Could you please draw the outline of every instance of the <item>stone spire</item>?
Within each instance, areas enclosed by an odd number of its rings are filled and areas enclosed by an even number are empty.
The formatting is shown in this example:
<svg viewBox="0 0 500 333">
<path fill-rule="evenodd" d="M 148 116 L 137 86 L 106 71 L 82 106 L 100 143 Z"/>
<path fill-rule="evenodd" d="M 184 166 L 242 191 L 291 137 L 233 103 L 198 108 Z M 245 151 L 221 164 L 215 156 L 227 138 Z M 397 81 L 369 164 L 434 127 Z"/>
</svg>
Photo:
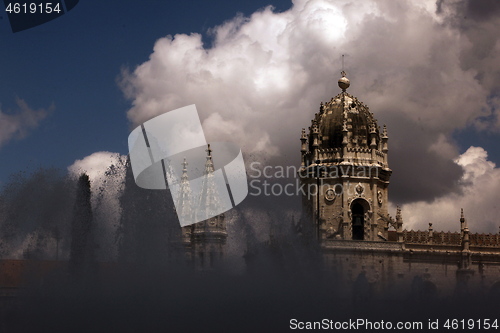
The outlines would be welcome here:
<svg viewBox="0 0 500 333">
<path fill-rule="evenodd" d="M 471 268 L 472 264 L 472 260 L 470 248 L 470 242 L 469 231 L 465 217 L 464 219 L 463 208 L 461 211 L 461 225 L 463 225 L 463 235 L 461 243 L 462 251 L 462 256 L 460 264 L 460 268 L 456 273 L 462 276 L 457 276 L 464 286 L 466 286 L 468 280 L 473 273 L 473 271 Z"/>
<path fill-rule="evenodd" d="M 429 223 L 428 232 L 428 242 L 429 244 L 433 244 L 433 230 L 432 223 Z"/>
<path fill-rule="evenodd" d="M 191 190 L 188 176 L 187 172 L 187 168 L 188 164 L 184 157 L 183 166 L 183 172 L 181 178 L 178 200 L 176 207 L 180 208 L 177 213 L 183 219 L 192 219 L 192 209 L 191 194 Z"/>
<path fill-rule="evenodd" d="M 464 217 L 463 210 L 462 208 L 461 215 L 461 225 L 463 226 L 463 230 L 462 243 L 462 251 L 464 252 L 468 252 L 470 251 L 470 247 L 469 230 L 468 228 L 466 219 Z"/>
<path fill-rule="evenodd" d="M 197 215 L 198 219 L 203 221 L 193 225 L 192 238 L 191 236 L 192 244 L 193 258 L 195 262 L 195 268 L 198 270 L 209 270 L 214 268 L 217 263 L 221 261 L 225 253 L 225 247 L 227 235 L 224 214 L 213 216 L 218 212 L 221 205 L 214 177 L 214 167 L 212 159 L 212 151 L 209 144 L 206 150 L 207 154 L 200 196 L 199 198 Z M 208 215 L 213 217 L 207 219 Z"/>
<path fill-rule="evenodd" d="M 403 221 L 401 209 L 398 205 L 397 207 L 396 218 L 396 228 L 398 240 L 398 242 L 403 242 L 403 230 L 402 225 L 403 227 Z"/>
<path fill-rule="evenodd" d="M 316 120 L 312 120 L 311 133 L 312 141 L 312 147 L 314 160 L 313 163 L 317 163 L 315 162 L 318 160 L 318 156 L 319 136 L 319 129 Z"/>
<path fill-rule="evenodd" d="M 402 216 L 401 208 L 398 206 L 397 205 L 396 218 L 396 223 L 401 223 L 401 224 L 403 223 Z"/>
<path fill-rule="evenodd" d="M 212 159 L 210 144 L 208 144 L 206 161 L 205 166 L 204 174 L 202 182 L 202 187 L 199 199 L 199 211 L 197 212 L 198 216 L 198 220 L 205 220 L 207 216 L 213 216 L 219 209 L 220 205 L 218 193 L 215 183 L 214 174 L 214 167 Z"/>
<path fill-rule="evenodd" d="M 193 203 L 191 202 L 192 194 L 188 176 L 187 169 L 188 163 L 184 157 L 183 166 L 183 172 L 181 178 L 178 200 L 176 207 L 178 207 L 177 213 L 179 217 L 182 221 L 191 221 L 194 216 L 193 207 Z M 184 243 L 189 243 L 190 241 L 192 229 L 192 225 L 189 225 L 182 228 L 182 239 Z"/>
<path fill-rule="evenodd" d="M 460 227 L 461 233 L 461 238 L 462 240 L 464 236 L 465 220 L 464 215 L 463 208 L 461 208 L 461 214 L 460 223 L 461 229 Z"/>
<path fill-rule="evenodd" d="M 383 152 L 384 158 L 384 163 L 387 167 L 388 163 L 388 158 L 387 160 L 388 152 L 388 137 L 387 128 L 385 124 L 383 125 L 383 129 L 381 137 L 381 151 Z"/>
<path fill-rule="evenodd" d="M 307 135 L 305 129 L 306 128 L 302 128 L 301 139 L 300 137 L 301 143 L 301 167 L 305 167 L 305 155 L 307 152 Z"/>
</svg>

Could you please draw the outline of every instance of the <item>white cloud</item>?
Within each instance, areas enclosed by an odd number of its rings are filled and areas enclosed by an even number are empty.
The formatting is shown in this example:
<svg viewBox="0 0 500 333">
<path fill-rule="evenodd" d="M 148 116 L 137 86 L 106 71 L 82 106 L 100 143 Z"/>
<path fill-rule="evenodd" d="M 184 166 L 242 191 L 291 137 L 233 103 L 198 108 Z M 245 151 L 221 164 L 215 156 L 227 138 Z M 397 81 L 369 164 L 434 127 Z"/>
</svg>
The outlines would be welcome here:
<svg viewBox="0 0 500 333">
<path fill-rule="evenodd" d="M 391 166 L 394 170 L 393 189 L 400 202 L 432 199 L 457 190 L 456 182 L 461 176 L 461 170 L 452 160 L 458 156 L 458 150 L 451 138 L 453 132 L 473 124 L 485 123 L 481 119 L 494 116 L 491 94 L 498 88 L 488 71 L 497 57 L 492 55 L 482 58 L 473 52 L 474 41 L 468 30 L 451 23 L 453 15 L 459 15 L 461 7 L 446 6 L 439 12 L 434 2 L 371 0 L 361 2 L 349 0 L 297 0 L 289 10 L 276 14 L 270 6 L 247 17 L 238 16 L 210 30 L 214 38 L 211 47 L 204 46 L 200 34 L 168 36 L 157 41 L 149 60 L 123 75 L 122 87 L 134 104 L 127 115 L 134 126 L 162 113 L 190 104 L 196 104 L 205 130 L 207 141 L 224 140 L 234 141 L 254 156 L 271 156 L 281 164 L 298 164 L 300 128 L 308 126 L 321 101 L 326 101 L 338 93 L 337 81 L 341 67 L 341 54 L 345 54 L 346 69 L 351 83 L 349 91 L 370 106 L 376 117 L 388 125 Z M 481 28 L 483 35 L 496 36 L 495 25 L 471 20 L 470 25 Z M 420 172 L 425 169 L 432 170 L 423 181 Z"/>
<path fill-rule="evenodd" d="M 482 147 L 471 147 L 456 159 L 456 163 L 464 169 L 464 175 L 461 180 L 460 193 L 453 193 L 439 198 L 430 203 L 422 201 L 404 205 L 402 207 L 404 220 L 406 229 L 425 230 L 429 222 L 433 223 L 434 230 L 453 231 L 459 230 L 460 208 L 464 208 L 465 213 L 471 232 L 488 232 L 497 233 L 500 225 L 498 218 L 500 214 L 500 205 L 498 201 L 498 193 L 500 193 L 500 169 L 492 162 L 487 160 L 487 153 Z"/>
<path fill-rule="evenodd" d="M 27 135 L 29 131 L 35 128 L 39 125 L 40 121 L 47 117 L 48 113 L 47 111 L 43 109 L 35 110 L 29 107 L 25 101 L 17 97 L 16 102 L 19 111 L 12 113 L 4 113 L 0 108 L 0 147 L 4 145 L 12 139 L 22 139 Z"/>
<path fill-rule="evenodd" d="M 111 165 L 116 165 L 120 158 L 120 154 L 104 151 L 96 152 L 80 160 L 76 160 L 72 165 L 68 167 L 68 171 L 73 175 L 78 176 L 83 173 L 87 173 L 92 183 L 100 180 L 103 178 L 106 171 Z"/>
</svg>

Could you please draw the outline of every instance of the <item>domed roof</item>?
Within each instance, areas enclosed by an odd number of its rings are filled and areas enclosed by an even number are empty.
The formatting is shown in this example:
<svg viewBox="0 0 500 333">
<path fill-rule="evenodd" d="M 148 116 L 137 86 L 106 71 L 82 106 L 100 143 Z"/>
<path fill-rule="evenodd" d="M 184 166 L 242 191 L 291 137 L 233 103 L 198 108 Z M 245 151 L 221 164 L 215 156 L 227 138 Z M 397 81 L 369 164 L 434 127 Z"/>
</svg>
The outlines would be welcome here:
<svg viewBox="0 0 500 333">
<path fill-rule="evenodd" d="M 319 149 L 341 148 L 343 140 L 343 131 L 349 132 L 349 145 L 364 148 L 369 148 L 370 142 L 370 133 L 375 131 L 377 144 L 378 145 L 380 136 L 377 122 L 367 106 L 361 102 L 355 97 L 345 91 L 349 85 L 349 80 L 343 76 L 339 81 L 339 86 L 344 90 L 325 104 L 321 103 L 320 112 L 316 114 L 314 121 L 316 122 L 319 129 L 320 138 Z"/>
</svg>

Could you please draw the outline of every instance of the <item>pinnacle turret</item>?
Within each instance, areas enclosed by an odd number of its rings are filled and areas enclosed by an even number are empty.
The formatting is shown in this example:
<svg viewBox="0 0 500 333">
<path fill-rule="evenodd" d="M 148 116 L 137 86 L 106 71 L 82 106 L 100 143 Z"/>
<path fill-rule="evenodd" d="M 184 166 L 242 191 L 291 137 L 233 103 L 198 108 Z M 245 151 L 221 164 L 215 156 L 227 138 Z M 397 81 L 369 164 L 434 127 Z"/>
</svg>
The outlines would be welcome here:
<svg viewBox="0 0 500 333">
<path fill-rule="evenodd" d="M 192 251 L 196 269 L 201 270 L 211 269 L 215 267 L 216 263 L 221 260 L 225 252 L 225 246 L 227 235 L 224 214 L 215 215 L 220 211 L 221 204 L 218 190 L 216 185 L 215 170 L 212 158 L 212 150 L 209 144 L 206 150 L 207 154 L 204 171 L 202 178 L 200 195 L 197 204 L 197 219 L 201 221 L 193 225 L 192 234 Z"/>
</svg>

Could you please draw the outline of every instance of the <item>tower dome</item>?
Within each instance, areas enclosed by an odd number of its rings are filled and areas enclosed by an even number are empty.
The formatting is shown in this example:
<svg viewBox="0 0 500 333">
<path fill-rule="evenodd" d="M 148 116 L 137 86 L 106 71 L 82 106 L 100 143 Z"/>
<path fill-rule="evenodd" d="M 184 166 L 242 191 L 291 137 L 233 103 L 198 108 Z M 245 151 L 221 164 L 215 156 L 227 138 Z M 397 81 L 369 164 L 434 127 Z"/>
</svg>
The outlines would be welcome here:
<svg viewBox="0 0 500 333">
<path fill-rule="evenodd" d="M 319 131 L 318 144 L 318 149 L 329 149 L 342 148 L 344 139 L 344 131 L 347 131 L 348 136 L 347 141 L 348 146 L 363 148 L 369 148 L 372 143 L 371 137 L 374 137 L 377 148 L 380 143 L 380 135 L 377 121 L 367 106 L 352 95 L 345 91 L 350 84 L 343 71 L 343 75 L 339 82 L 339 87 L 344 90 L 325 104 L 321 103 L 320 112 L 316 114 L 312 124 L 317 126 Z M 310 145 L 309 149 L 312 150 L 312 140 L 309 141 Z"/>
<path fill-rule="evenodd" d="M 321 103 L 319 112 L 315 114 L 308 133 L 304 127 L 301 134 L 301 182 L 305 188 L 310 189 L 303 197 L 305 218 L 312 218 L 315 234 L 322 246 L 329 249 L 335 239 L 379 241 L 388 239 L 388 228 L 379 222 L 379 216 L 388 216 L 388 187 L 391 174 L 388 163 L 388 139 L 386 127 L 380 131 L 376 120 L 368 107 L 346 91 L 350 84 L 343 71 L 338 86 L 343 90 L 328 102 Z"/>
</svg>

